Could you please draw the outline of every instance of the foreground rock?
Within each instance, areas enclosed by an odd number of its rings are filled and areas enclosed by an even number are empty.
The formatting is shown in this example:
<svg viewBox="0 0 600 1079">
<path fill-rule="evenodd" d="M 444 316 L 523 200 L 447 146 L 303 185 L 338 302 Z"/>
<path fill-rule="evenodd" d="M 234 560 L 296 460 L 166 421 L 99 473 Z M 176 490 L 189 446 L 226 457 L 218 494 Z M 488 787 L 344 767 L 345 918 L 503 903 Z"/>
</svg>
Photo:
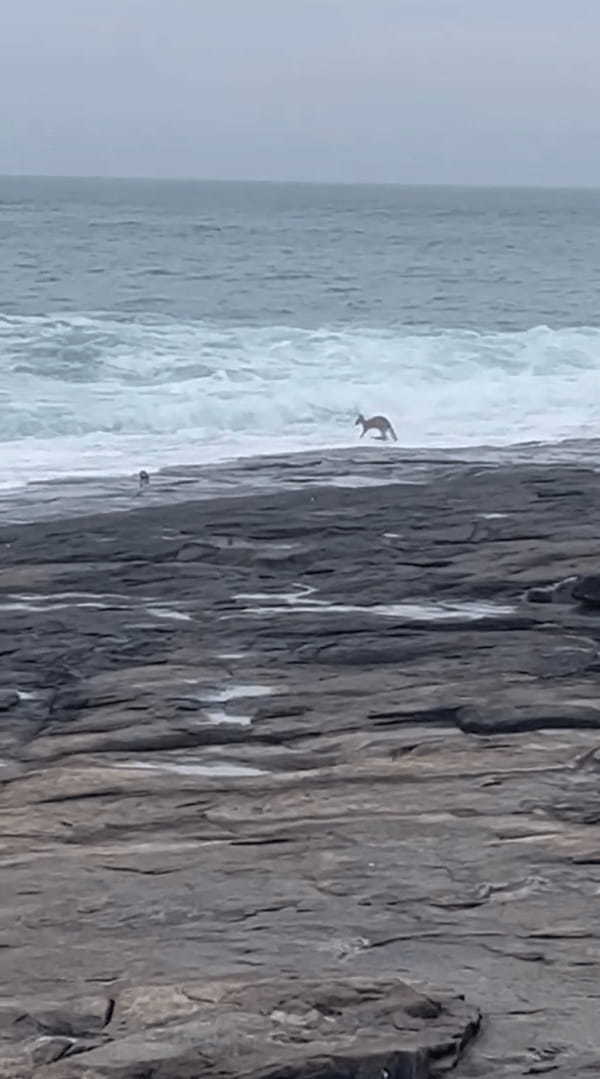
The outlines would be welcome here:
<svg viewBox="0 0 600 1079">
<path fill-rule="evenodd" d="M 0 535 L 1 793 L 0 1076 L 185 1079 L 202 1074 L 425 1076 L 455 1064 L 462 1075 L 578 1074 L 598 1060 L 595 1013 L 600 942 L 599 664 L 600 614 L 590 602 L 599 568 L 597 476 L 589 471 L 555 467 L 488 468 L 440 462 L 415 482 L 351 490 L 311 486 L 307 464 L 302 489 L 8 527 Z"/>
<path fill-rule="evenodd" d="M 31 1057 L 62 1061 L 61 1065 L 38 1072 L 59 1079 L 81 1076 L 118 1078 L 139 1074 L 186 1079 L 202 1076 L 264 1076 L 269 1074 L 337 1076 L 381 1076 L 383 1072 L 398 1079 L 412 1079 L 452 1068 L 479 1028 L 480 1015 L 461 1000 L 441 1000 L 425 997 L 399 982 L 353 978 L 335 981 L 326 978 L 313 982 L 292 978 L 284 981 L 203 982 L 173 986 L 142 986 L 122 993 L 110 1026 L 111 1036 L 97 1044 L 67 1037 L 41 1037 L 32 1043 Z"/>
</svg>

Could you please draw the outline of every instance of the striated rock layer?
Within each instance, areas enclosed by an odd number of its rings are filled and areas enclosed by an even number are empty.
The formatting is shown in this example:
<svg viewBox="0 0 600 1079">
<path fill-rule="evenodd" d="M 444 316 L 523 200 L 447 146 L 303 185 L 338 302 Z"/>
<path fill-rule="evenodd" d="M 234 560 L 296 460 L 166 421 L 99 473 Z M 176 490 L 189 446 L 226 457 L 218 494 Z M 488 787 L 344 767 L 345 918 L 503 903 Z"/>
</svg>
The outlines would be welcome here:
<svg viewBox="0 0 600 1079">
<path fill-rule="evenodd" d="M 600 852 L 600 496 L 596 473 L 566 466 L 498 467 L 440 461 L 406 482 L 392 456 L 377 468 L 379 485 L 344 490 L 342 460 L 303 462 L 301 488 L 168 504 L 136 502 L 132 511 L 4 526 L 0 534 L 0 791 L 1 923 L 0 1076 L 6 1079 L 193 1079 L 198 1076 L 423 1079 L 453 1066 L 464 1076 L 580 1075 L 600 1066 L 598 1023 Z"/>
</svg>

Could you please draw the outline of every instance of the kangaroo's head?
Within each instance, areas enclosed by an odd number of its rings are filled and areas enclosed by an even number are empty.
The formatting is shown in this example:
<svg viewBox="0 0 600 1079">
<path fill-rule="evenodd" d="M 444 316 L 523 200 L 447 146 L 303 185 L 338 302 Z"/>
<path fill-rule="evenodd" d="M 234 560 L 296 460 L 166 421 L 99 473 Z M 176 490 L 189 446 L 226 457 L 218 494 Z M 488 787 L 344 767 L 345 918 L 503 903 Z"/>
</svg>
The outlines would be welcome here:
<svg viewBox="0 0 600 1079">
<path fill-rule="evenodd" d="M 354 425 L 357 426 L 365 423 L 364 416 L 360 413 L 357 418 Z"/>
</svg>

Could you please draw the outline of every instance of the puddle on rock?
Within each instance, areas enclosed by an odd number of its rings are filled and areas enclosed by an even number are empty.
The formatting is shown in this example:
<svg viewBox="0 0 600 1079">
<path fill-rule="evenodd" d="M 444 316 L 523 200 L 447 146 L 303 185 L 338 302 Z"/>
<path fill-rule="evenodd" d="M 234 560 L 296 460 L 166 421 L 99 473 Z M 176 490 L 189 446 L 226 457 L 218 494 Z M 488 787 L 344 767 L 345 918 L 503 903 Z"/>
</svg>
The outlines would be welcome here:
<svg viewBox="0 0 600 1079">
<path fill-rule="evenodd" d="M 250 726 L 252 722 L 252 717 L 244 715 L 231 715 L 222 710 L 207 711 L 206 715 L 211 722 L 217 724 L 230 724 L 244 726 Z"/>
<path fill-rule="evenodd" d="M 258 698 L 270 695 L 273 691 L 270 687 L 249 683 L 237 683 L 220 690 L 210 690 L 206 693 L 201 691 L 178 698 L 180 701 L 192 703 L 199 708 L 204 709 L 205 705 L 219 703 L 226 704 L 230 701 L 249 698 Z M 231 714 L 222 709 L 205 710 L 206 716 L 210 722 L 217 724 L 229 724 L 245 726 L 251 726 L 253 716 L 244 714 Z M 185 685 L 199 685 L 199 679 L 184 679 Z"/>
<path fill-rule="evenodd" d="M 301 550 L 302 546 L 299 542 L 291 543 L 259 539 L 251 540 L 247 540 L 239 537 L 219 535 L 211 535 L 205 542 L 220 548 L 233 549 L 257 549 L 264 552 L 275 551 L 282 551 Z"/>
<path fill-rule="evenodd" d="M 245 777 L 257 776 L 267 774 L 265 770 L 226 761 L 203 761 L 196 758 L 189 757 L 182 761 L 164 761 L 150 762 L 137 760 L 116 762 L 114 766 L 123 769 L 162 771 L 185 775 Z"/>
<path fill-rule="evenodd" d="M 63 609 L 71 607 L 99 609 L 112 608 L 126 609 L 131 603 L 127 596 L 121 594 L 68 591 L 66 592 L 57 592 L 45 595 L 16 593 L 7 595 L 8 602 L 0 602 L 0 609 L 7 610 L 25 610 L 42 612 Z"/>
<path fill-rule="evenodd" d="M 182 621 L 191 621 L 192 617 L 188 613 L 176 611 L 170 609 L 157 607 L 148 607 L 145 612 L 153 617 L 165 619 L 170 619 Z"/>
<path fill-rule="evenodd" d="M 305 585 L 295 585 L 293 591 L 269 593 L 265 592 L 243 593 L 234 594 L 233 600 L 257 602 L 266 601 L 271 604 L 278 603 L 283 607 L 292 607 L 296 609 L 300 606 L 305 606 L 309 609 L 317 608 L 323 606 L 329 606 L 328 602 L 311 598 L 316 591 L 316 587 Z M 222 617 L 230 617 L 226 615 Z"/>
<path fill-rule="evenodd" d="M 250 683 L 234 683 L 234 684 L 222 690 L 211 693 L 203 699 L 209 702 L 227 702 L 231 700 L 247 698 L 260 697 L 271 695 L 274 691 L 271 687 Z"/>
<path fill-rule="evenodd" d="M 127 599 L 123 594 L 99 593 L 76 591 L 65 591 L 63 592 L 55 592 L 45 595 L 39 594 L 17 593 L 11 594 L 11 599 L 43 604 L 59 600 L 95 600 L 104 601 L 109 598 L 122 599 Z"/>
<path fill-rule="evenodd" d="M 41 613 L 68 609 L 73 607 L 100 610 L 109 608 L 114 610 L 116 606 L 114 603 L 108 604 L 97 601 L 63 602 L 54 603 L 47 600 L 33 601 L 17 600 L 4 603 L 0 603 L 0 610 L 7 611 L 25 611 Z M 118 609 L 127 609 L 125 606 Z"/>
<path fill-rule="evenodd" d="M 508 605 L 487 603 L 479 601 L 413 602 L 405 602 L 394 604 L 375 604 L 371 606 L 335 603 L 312 598 L 308 593 L 315 591 L 311 589 L 306 592 L 272 593 L 241 593 L 236 595 L 234 599 L 257 602 L 261 605 L 245 607 L 246 613 L 259 616 L 277 614 L 286 611 L 290 613 L 335 614 L 357 614 L 399 618 L 413 621 L 476 620 L 505 616 L 515 613 L 515 607 Z"/>
<path fill-rule="evenodd" d="M 43 613 L 72 608 L 82 609 L 127 611 L 148 603 L 154 604 L 146 608 L 146 613 L 156 618 L 191 621 L 191 615 L 163 606 L 158 599 L 150 596 L 132 598 L 122 594 L 71 591 L 67 592 L 58 592 L 46 595 L 17 593 L 8 595 L 5 601 L 0 600 L 0 611 L 23 611 Z"/>
<path fill-rule="evenodd" d="M 516 609 L 509 605 L 498 605 L 476 601 L 459 601 L 455 603 L 442 603 L 416 604 L 404 603 L 393 605 L 378 605 L 372 608 L 364 607 L 350 608 L 355 611 L 374 612 L 379 615 L 390 617 L 404 617 L 408 619 L 438 620 L 467 618 L 474 620 L 513 614 Z"/>
</svg>

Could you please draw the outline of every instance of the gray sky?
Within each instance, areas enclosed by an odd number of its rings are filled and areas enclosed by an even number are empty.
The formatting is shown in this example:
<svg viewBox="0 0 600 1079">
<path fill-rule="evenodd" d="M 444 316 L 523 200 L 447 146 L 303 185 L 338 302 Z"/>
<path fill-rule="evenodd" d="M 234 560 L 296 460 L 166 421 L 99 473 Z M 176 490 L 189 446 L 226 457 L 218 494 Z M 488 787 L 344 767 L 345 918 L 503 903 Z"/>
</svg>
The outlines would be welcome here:
<svg viewBox="0 0 600 1079">
<path fill-rule="evenodd" d="M 418 183 L 499 183 L 600 184 L 600 2 L 594 0 L 67 0 L 6 0 L 0 22 L 0 173 L 370 181 Z"/>
</svg>

